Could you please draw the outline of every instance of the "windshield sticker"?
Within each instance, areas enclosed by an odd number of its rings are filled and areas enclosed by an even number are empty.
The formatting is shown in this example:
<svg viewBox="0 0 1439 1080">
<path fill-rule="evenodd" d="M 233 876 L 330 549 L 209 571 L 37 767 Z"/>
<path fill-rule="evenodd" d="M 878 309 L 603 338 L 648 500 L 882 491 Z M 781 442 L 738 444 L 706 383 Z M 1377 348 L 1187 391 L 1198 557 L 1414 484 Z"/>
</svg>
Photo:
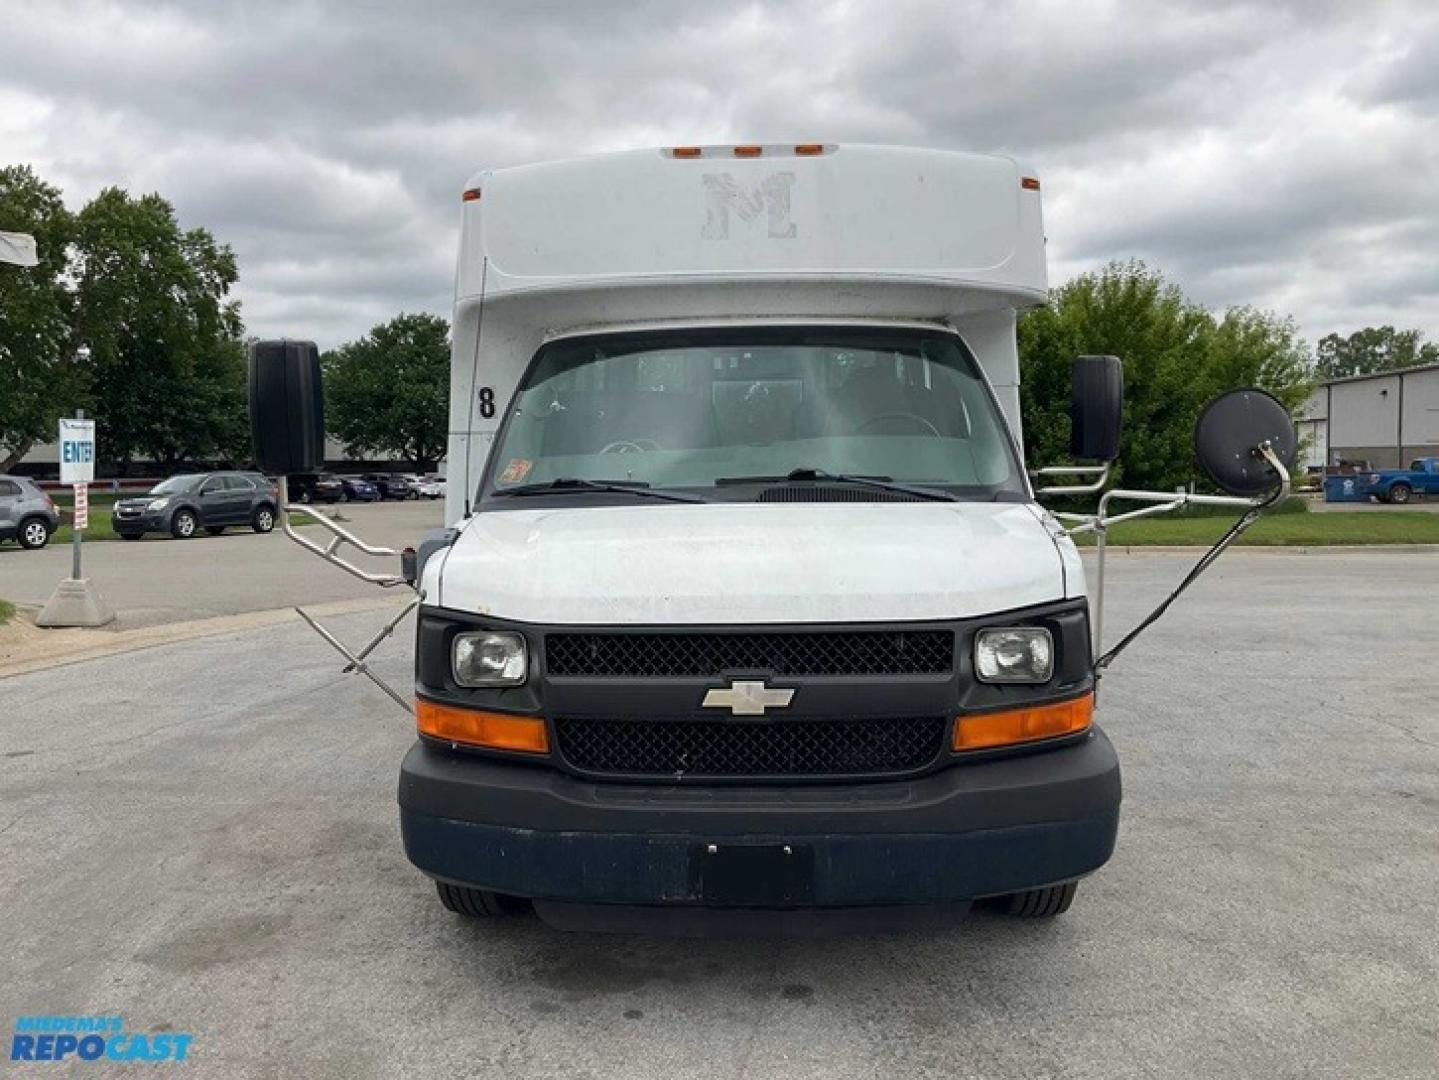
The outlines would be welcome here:
<svg viewBox="0 0 1439 1080">
<path fill-rule="evenodd" d="M 509 485 L 521 483 L 529 474 L 534 464 L 531 459 L 515 458 L 510 460 L 501 474 L 499 480 L 501 484 Z"/>
</svg>

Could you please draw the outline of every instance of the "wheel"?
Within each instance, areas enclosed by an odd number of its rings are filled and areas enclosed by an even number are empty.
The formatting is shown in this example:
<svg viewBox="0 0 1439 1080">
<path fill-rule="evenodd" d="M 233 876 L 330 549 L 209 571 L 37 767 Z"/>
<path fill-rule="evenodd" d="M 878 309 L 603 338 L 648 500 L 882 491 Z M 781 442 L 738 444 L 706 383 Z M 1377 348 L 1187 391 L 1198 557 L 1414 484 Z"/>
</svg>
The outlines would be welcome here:
<svg viewBox="0 0 1439 1080">
<path fill-rule="evenodd" d="M 120 533 L 122 539 L 126 541 L 137 541 L 141 539 L 142 534 L 130 533 Z"/>
<path fill-rule="evenodd" d="M 187 509 L 181 509 L 175 513 L 172 518 L 170 531 L 173 537 L 181 539 L 191 538 L 194 534 L 197 526 L 197 520 L 195 514 Z"/>
<path fill-rule="evenodd" d="M 1412 488 L 1408 484 L 1400 482 L 1393 485 L 1389 491 L 1388 495 L 1390 503 L 1399 504 L 1405 504 L 1409 502 L 1412 494 Z"/>
<path fill-rule="evenodd" d="M 312 493 L 308 491 L 302 491 L 299 497 L 299 502 L 306 505 L 310 504 L 312 500 Z"/>
<path fill-rule="evenodd" d="M 436 881 L 437 892 L 441 903 L 449 912 L 472 918 L 484 918 L 503 917 L 518 914 L 527 907 L 527 902 L 520 898 L 487 890 L 477 889 Z"/>
<path fill-rule="evenodd" d="M 18 535 L 20 546 L 27 549 L 37 549 L 42 548 L 48 543 L 51 533 L 49 523 L 42 518 L 31 518 L 21 523 Z"/>
<path fill-rule="evenodd" d="M 223 534 L 225 527 L 223 526 L 205 526 L 205 531 L 212 536 L 218 536 Z"/>
<path fill-rule="evenodd" d="M 1077 881 L 1068 883 L 1015 893 L 1001 899 L 1001 908 L 1005 913 L 1018 918 L 1052 918 L 1069 910 L 1077 890 Z"/>
<path fill-rule="evenodd" d="M 339 497 L 339 503 L 347 503 L 351 500 L 348 492 L 342 490 Z"/>
<path fill-rule="evenodd" d="M 271 507 L 262 505 L 255 511 L 252 521 L 252 529 L 257 533 L 263 534 L 271 532 L 275 525 L 275 516 L 274 511 Z"/>
</svg>

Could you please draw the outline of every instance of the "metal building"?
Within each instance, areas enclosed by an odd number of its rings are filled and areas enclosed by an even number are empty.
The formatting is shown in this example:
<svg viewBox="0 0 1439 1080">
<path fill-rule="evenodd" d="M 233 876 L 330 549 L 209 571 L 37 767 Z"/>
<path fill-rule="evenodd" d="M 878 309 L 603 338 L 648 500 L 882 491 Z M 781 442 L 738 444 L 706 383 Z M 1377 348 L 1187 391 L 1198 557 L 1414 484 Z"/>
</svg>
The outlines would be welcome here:
<svg viewBox="0 0 1439 1080">
<path fill-rule="evenodd" d="M 1439 456 L 1439 364 L 1430 364 L 1395 371 L 1336 379 L 1320 385 L 1303 406 L 1295 422 L 1305 451 L 1305 466 L 1336 466 L 1342 461 L 1364 461 L 1374 468 L 1399 467 L 1418 457 Z"/>
</svg>

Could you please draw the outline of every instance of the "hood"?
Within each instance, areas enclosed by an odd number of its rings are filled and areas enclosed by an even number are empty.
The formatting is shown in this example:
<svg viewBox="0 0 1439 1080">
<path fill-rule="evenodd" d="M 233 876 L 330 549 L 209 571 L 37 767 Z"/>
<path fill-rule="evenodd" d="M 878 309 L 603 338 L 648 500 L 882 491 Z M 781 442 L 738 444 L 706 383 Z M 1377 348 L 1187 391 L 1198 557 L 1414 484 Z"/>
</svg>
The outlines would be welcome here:
<svg viewBox="0 0 1439 1080">
<path fill-rule="evenodd" d="M 475 514 L 443 558 L 429 560 L 423 581 L 427 604 L 519 621 L 561 625 L 724 624 L 901 621 L 969 617 L 1061 599 L 1066 596 L 1065 559 L 1038 515 L 1028 505 L 984 503 L 720 504 L 505 510 Z"/>
</svg>

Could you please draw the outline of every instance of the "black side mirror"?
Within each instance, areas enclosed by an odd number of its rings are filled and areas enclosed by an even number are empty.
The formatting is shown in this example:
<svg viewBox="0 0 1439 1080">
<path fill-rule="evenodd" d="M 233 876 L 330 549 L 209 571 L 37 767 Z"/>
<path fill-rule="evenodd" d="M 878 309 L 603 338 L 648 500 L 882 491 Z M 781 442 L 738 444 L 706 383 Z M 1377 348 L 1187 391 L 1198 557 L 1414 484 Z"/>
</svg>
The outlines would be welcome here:
<svg viewBox="0 0 1439 1080">
<path fill-rule="evenodd" d="M 1266 441 L 1277 459 L 1292 473 L 1297 454 L 1298 440 L 1293 420 L 1280 402 L 1267 392 L 1255 389 L 1240 389 L 1221 394 L 1208 404 L 1197 420 L 1195 430 L 1195 453 L 1201 465 L 1219 487 L 1232 496 L 1255 497 L 1275 487 L 1281 478 L 1258 448 Z"/>
<path fill-rule="evenodd" d="M 250 347 L 249 398 L 253 450 L 257 466 L 264 472 L 279 475 L 318 471 L 323 467 L 325 445 L 323 391 L 318 347 L 313 342 L 282 340 L 254 342 Z"/>
<path fill-rule="evenodd" d="M 1123 376 L 1122 363 L 1116 356 L 1078 356 L 1074 361 L 1071 410 L 1071 456 L 1077 459 L 1110 462 L 1118 457 L 1122 422 L 1123 390 Z"/>
</svg>

